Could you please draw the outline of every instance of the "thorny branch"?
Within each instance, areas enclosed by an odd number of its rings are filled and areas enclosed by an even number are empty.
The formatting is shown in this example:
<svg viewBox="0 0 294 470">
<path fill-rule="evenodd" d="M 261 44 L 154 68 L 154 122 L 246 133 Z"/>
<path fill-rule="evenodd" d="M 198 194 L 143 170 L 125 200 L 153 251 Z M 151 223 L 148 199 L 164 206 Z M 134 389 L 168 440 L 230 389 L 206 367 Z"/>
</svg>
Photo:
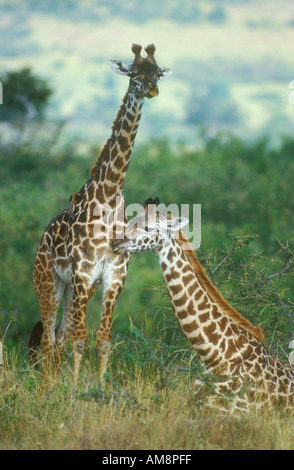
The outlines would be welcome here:
<svg viewBox="0 0 294 470">
<path fill-rule="evenodd" d="M 294 254 L 289 248 L 288 244 L 284 245 L 279 241 L 281 252 L 285 254 L 286 259 L 284 261 L 285 265 L 278 271 L 263 277 L 263 279 L 257 284 L 260 285 L 265 281 L 269 281 L 282 275 L 286 272 L 293 268 L 294 262 Z M 236 248 L 247 245 L 252 237 L 238 237 L 234 237 L 234 242 L 231 251 L 227 253 L 221 261 L 212 269 L 208 265 L 208 270 L 212 280 L 213 284 L 216 284 L 214 277 L 214 274 L 218 271 L 220 267 L 224 265 L 226 261 L 234 255 L 236 251 Z M 276 291 L 275 295 L 277 300 L 280 305 L 282 310 L 288 318 L 294 326 L 294 319 L 292 313 L 283 301 L 280 295 Z"/>
</svg>

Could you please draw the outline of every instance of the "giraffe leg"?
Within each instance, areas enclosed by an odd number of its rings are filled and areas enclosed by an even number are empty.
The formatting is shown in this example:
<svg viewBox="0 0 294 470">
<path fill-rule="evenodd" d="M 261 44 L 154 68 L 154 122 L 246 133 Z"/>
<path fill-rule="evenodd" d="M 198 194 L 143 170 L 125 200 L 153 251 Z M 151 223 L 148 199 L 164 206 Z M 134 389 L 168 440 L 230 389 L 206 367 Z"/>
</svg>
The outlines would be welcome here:
<svg viewBox="0 0 294 470">
<path fill-rule="evenodd" d="M 42 337 L 41 342 L 43 361 L 42 374 L 41 383 L 41 387 L 40 391 L 41 395 L 44 395 L 47 385 L 47 381 L 49 373 L 51 359 L 54 353 L 55 337 L 55 321 L 53 324 L 46 321 L 46 325 L 44 328 Z"/>
<path fill-rule="evenodd" d="M 129 257 L 128 255 L 123 257 L 119 256 L 120 262 L 116 263 L 119 265 L 112 265 L 104 275 L 103 286 L 102 312 L 100 325 L 96 337 L 96 346 L 99 359 L 99 374 L 100 380 L 102 380 L 107 368 L 108 359 L 111 343 L 112 335 L 111 330 L 112 314 L 126 277 L 127 273 L 127 268 Z"/>
<path fill-rule="evenodd" d="M 88 337 L 86 326 L 86 313 L 83 307 L 82 303 L 80 303 L 81 307 L 79 312 L 76 316 L 75 321 L 76 325 L 72 337 L 72 343 L 74 358 L 74 386 L 77 387 L 78 383 L 81 362 L 83 357 L 86 346 L 87 340 L 87 335 Z"/>
<path fill-rule="evenodd" d="M 41 394 L 45 393 L 50 364 L 55 345 L 55 330 L 56 318 L 59 305 L 64 289 L 64 282 L 59 278 L 54 269 L 53 264 L 48 253 L 39 251 L 36 258 L 34 269 L 34 287 L 40 306 L 43 329 L 41 344 L 43 360 L 41 387 Z"/>
<path fill-rule="evenodd" d="M 76 274 L 73 278 L 73 300 L 74 322 L 72 336 L 71 340 L 72 344 L 74 359 L 74 386 L 77 386 L 78 382 L 80 367 L 82 359 L 86 345 L 88 335 L 86 325 L 86 311 L 88 300 L 91 290 L 92 289 L 87 288 L 87 280 L 81 275 Z"/>
<path fill-rule="evenodd" d="M 56 340 L 54 353 L 53 364 L 53 371 L 55 378 L 59 373 L 61 364 L 67 344 L 72 333 L 74 329 L 74 313 L 73 302 L 72 289 L 71 285 L 67 284 L 64 291 L 63 298 L 64 311 L 63 316 L 56 335 Z"/>
<path fill-rule="evenodd" d="M 68 341 L 72 336 L 72 341 L 74 357 L 74 385 L 77 386 L 80 366 L 87 340 L 87 333 L 85 320 L 86 318 L 86 308 L 88 300 L 92 297 L 98 286 L 93 286 L 90 290 L 87 301 L 85 303 L 85 309 L 81 308 L 75 303 L 76 307 L 74 308 L 73 294 L 71 285 L 67 285 L 65 289 L 63 297 L 64 307 L 64 312 L 63 317 L 58 329 L 54 353 L 54 372 L 55 378 L 59 373 L 61 364 Z M 80 315 L 75 316 L 75 308 L 79 308 Z"/>
</svg>

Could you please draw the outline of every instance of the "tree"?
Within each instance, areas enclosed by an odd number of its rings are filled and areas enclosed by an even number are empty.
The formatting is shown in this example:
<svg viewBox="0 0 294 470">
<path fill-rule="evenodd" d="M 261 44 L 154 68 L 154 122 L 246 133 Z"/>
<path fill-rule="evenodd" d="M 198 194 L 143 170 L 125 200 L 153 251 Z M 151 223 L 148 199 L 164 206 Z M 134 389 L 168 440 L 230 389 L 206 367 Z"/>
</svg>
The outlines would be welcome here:
<svg viewBox="0 0 294 470">
<path fill-rule="evenodd" d="M 1 82 L 3 86 L 3 103 L 0 107 L 0 121 L 5 122 L 14 123 L 12 122 L 24 123 L 25 120 L 41 120 L 43 117 L 45 108 L 53 91 L 46 80 L 39 78 L 33 74 L 30 68 L 26 67 L 18 71 L 7 72 L 2 78 Z"/>
</svg>

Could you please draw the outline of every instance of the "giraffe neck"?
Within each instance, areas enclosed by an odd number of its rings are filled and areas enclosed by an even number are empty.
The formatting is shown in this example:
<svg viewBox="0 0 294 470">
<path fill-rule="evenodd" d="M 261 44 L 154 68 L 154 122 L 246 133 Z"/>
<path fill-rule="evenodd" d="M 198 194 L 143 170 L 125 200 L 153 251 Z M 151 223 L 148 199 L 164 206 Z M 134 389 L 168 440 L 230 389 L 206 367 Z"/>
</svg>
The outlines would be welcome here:
<svg viewBox="0 0 294 470">
<path fill-rule="evenodd" d="M 117 193 L 123 190 L 127 170 L 130 160 L 131 154 L 139 123 L 141 116 L 141 112 L 144 98 L 138 98 L 131 88 L 129 87 L 112 128 L 112 134 L 106 143 L 95 164 L 91 170 L 90 175 L 99 186 L 101 193 L 99 199 L 106 201 L 110 199 Z"/>
<path fill-rule="evenodd" d="M 250 331 L 250 326 L 246 327 L 247 323 L 254 329 L 253 325 L 232 309 L 236 313 L 236 318 L 230 315 L 222 305 L 222 301 L 227 305 L 219 294 L 221 300 L 217 301 L 208 290 L 188 259 L 185 252 L 177 240 L 173 239 L 164 242 L 162 246 L 157 252 L 158 257 L 174 311 L 180 326 L 187 339 L 198 353 L 201 359 L 210 370 L 220 371 L 228 360 L 236 360 L 241 353 L 251 340 L 258 341 Z M 245 327 L 241 326 L 243 320 Z M 211 282 L 206 277 L 207 283 Z"/>
</svg>

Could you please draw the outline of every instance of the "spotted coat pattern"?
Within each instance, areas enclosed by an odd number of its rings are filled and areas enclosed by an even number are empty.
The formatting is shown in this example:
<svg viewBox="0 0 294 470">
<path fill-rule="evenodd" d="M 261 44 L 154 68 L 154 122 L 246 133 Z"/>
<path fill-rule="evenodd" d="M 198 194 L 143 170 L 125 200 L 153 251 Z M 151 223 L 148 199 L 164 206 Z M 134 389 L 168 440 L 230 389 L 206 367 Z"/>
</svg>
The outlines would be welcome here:
<svg viewBox="0 0 294 470">
<path fill-rule="evenodd" d="M 287 410 L 294 410 L 294 370 L 289 366 L 270 354 L 262 342 L 263 337 L 261 329 L 254 326 L 238 312 L 233 309 L 209 280 L 194 253 L 188 241 L 179 229 L 174 220 L 152 211 L 147 214 L 148 205 L 146 205 L 143 214 L 131 221 L 124 237 L 113 241 L 112 248 L 117 253 L 151 250 L 155 252 L 159 261 L 172 305 L 179 324 L 188 341 L 198 354 L 205 368 L 205 380 L 197 380 L 197 395 L 208 405 L 226 412 L 255 410 L 267 405 L 278 405 Z"/>
<path fill-rule="evenodd" d="M 155 48 L 153 44 L 146 47 L 147 58 L 141 57 L 141 46 L 133 44 L 132 50 L 135 55 L 134 63 L 127 67 L 121 61 L 111 60 L 111 65 L 114 70 L 130 78 L 129 87 L 112 128 L 112 133 L 91 170 L 89 179 L 82 187 L 78 193 L 73 193 L 68 207 L 57 215 L 48 225 L 39 243 L 35 259 L 33 277 L 35 290 L 40 306 L 43 331 L 41 341 L 43 360 L 42 383 L 41 387 L 42 393 L 45 389 L 51 361 L 54 377 L 58 373 L 67 342 L 71 338 L 74 355 L 74 380 L 77 385 L 81 361 L 87 341 L 86 314 L 87 303 L 101 282 L 103 286 L 102 313 L 96 341 L 99 358 L 99 371 L 101 379 L 106 369 L 111 339 L 111 327 L 112 313 L 126 277 L 129 258 L 129 254 L 115 255 L 109 248 L 110 241 L 125 224 L 124 198 L 122 192 L 134 142 L 140 120 L 142 107 L 145 97 L 150 98 L 158 94 L 157 80 L 171 74 L 168 68 L 159 68 L 154 59 Z M 56 315 L 62 298 L 64 309 L 63 316 L 56 334 Z"/>
</svg>

